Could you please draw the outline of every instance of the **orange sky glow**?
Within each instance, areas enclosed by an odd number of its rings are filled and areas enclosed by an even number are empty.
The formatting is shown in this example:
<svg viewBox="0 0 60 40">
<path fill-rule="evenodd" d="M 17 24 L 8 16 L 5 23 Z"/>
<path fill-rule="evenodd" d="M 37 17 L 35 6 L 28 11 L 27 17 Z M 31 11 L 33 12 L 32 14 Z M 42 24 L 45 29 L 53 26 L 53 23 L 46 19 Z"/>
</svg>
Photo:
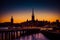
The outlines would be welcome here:
<svg viewBox="0 0 60 40">
<path fill-rule="evenodd" d="M 14 23 L 20 23 L 25 21 L 28 20 L 26 19 L 31 20 L 32 11 L 30 10 L 26 11 L 18 11 L 8 12 L 4 12 L 2 13 L 7 13 L 2 15 L 1 14 L 0 23 L 5 22 L 10 22 L 11 17 L 12 15 L 14 19 Z M 46 11 L 39 11 L 35 10 L 34 13 L 35 17 L 35 21 L 37 18 L 40 22 L 40 20 L 45 20 L 46 22 L 46 20 L 51 22 L 56 21 L 57 18 L 60 22 L 60 17 L 58 13 L 58 12 Z"/>
</svg>

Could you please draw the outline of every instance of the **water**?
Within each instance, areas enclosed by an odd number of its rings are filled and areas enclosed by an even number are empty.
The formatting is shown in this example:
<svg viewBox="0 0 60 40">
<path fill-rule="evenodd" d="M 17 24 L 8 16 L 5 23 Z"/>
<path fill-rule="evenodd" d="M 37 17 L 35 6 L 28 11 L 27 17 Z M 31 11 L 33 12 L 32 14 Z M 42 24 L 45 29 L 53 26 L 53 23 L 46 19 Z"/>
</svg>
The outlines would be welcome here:
<svg viewBox="0 0 60 40">
<path fill-rule="evenodd" d="M 39 34 L 28 35 L 30 36 L 21 37 L 17 39 L 14 40 L 49 40 L 49 39 L 45 37 L 42 33 L 37 33 Z"/>
<path fill-rule="evenodd" d="M 17 39 L 13 39 L 16 40 L 50 40 L 41 33 L 36 33 L 38 34 L 28 35 L 30 36 L 21 37 Z M 1 28 L 0 29 L 8 29 L 8 27 L 3 27 Z"/>
</svg>

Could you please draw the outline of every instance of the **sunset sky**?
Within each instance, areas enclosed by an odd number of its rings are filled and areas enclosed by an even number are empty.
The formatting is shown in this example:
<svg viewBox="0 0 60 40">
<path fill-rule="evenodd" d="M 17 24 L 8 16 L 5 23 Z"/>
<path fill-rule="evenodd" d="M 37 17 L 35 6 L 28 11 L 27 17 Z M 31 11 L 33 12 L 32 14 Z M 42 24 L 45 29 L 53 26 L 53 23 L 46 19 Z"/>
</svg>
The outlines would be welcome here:
<svg viewBox="0 0 60 40">
<path fill-rule="evenodd" d="M 57 18 L 60 22 L 60 16 L 59 9 L 60 11 L 58 3 L 55 1 L 45 1 L 47 0 L 44 1 L 40 0 L 42 1 L 36 0 L 35 1 L 29 0 L 30 1 L 27 0 L 23 1 L 25 0 L 21 1 L 23 0 L 19 1 L 13 0 L 14 1 L 10 0 L 8 1 L 6 0 L 2 2 L 2 8 L 1 6 L 2 10 L 0 14 L 0 23 L 5 22 L 10 22 L 11 17 L 12 15 L 14 19 L 14 23 L 20 23 L 25 21 L 28 20 L 26 19 L 31 20 L 32 12 L 32 8 L 34 8 L 35 21 L 37 19 L 42 21 L 43 20 L 47 21 L 45 20 L 50 21 L 52 21 L 50 22 L 56 21 Z"/>
</svg>

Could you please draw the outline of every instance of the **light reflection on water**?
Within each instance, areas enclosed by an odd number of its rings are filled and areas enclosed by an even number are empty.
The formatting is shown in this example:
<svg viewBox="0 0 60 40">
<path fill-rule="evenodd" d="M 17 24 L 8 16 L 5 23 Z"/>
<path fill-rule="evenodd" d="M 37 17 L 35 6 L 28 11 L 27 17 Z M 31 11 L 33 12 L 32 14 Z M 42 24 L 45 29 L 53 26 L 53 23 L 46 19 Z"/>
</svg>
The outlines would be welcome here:
<svg viewBox="0 0 60 40">
<path fill-rule="evenodd" d="M 14 40 L 49 40 L 49 39 L 45 37 L 42 33 L 37 33 L 39 34 L 28 35 L 30 36 L 21 37 L 17 39 Z"/>
<path fill-rule="evenodd" d="M 36 33 L 38 34 L 28 35 L 30 36 L 21 37 L 17 39 L 13 39 L 16 40 L 49 40 L 49 39 L 45 37 L 42 33 Z M 1 29 L 8 29 L 8 27 L 6 27 L 2 28 L 4 27 L 0 28 Z"/>
</svg>

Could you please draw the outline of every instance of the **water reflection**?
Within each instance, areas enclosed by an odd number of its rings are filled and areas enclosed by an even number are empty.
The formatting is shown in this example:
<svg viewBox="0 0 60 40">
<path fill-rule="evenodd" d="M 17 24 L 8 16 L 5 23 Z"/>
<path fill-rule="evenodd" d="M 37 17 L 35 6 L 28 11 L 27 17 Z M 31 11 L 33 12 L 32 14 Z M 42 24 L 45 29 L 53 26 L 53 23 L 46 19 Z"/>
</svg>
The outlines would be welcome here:
<svg viewBox="0 0 60 40">
<path fill-rule="evenodd" d="M 30 36 L 21 37 L 17 39 L 14 40 L 49 40 L 49 39 L 45 37 L 42 33 L 37 33 L 39 34 L 28 35 Z"/>
<path fill-rule="evenodd" d="M 17 39 L 13 39 L 16 40 L 49 40 L 49 39 L 45 37 L 42 33 L 36 33 L 38 34 L 28 35 L 30 36 L 21 37 Z M 0 29 L 8 29 L 8 27 L 3 27 L 5 28 L 1 27 Z M 20 34 L 18 31 L 18 36 Z M 16 32 L 15 35 L 16 37 Z"/>
</svg>

